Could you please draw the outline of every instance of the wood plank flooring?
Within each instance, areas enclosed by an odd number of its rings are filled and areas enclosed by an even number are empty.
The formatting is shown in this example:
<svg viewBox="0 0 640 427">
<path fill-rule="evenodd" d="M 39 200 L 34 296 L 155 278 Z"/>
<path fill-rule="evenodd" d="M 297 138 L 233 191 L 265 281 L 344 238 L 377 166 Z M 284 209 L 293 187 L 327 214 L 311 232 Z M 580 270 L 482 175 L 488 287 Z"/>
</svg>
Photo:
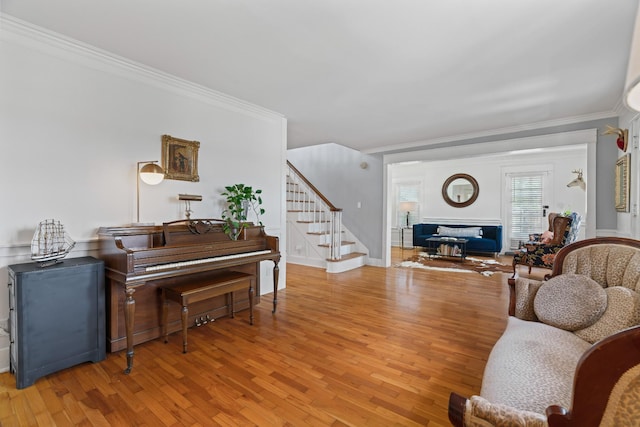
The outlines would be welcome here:
<svg viewBox="0 0 640 427">
<path fill-rule="evenodd" d="M 255 325 L 249 326 L 246 311 L 238 312 L 235 319 L 224 318 L 189 331 L 189 353 L 181 354 L 181 334 L 172 334 L 168 345 L 159 340 L 136 346 L 135 367 L 129 376 L 122 373 L 126 363 L 124 352 L 109 354 L 104 362 L 86 363 L 39 379 L 33 386 L 17 391 L 13 374 L 0 373 L 0 426 L 18 426 L 442 426 L 447 425 L 447 406 L 450 390 L 466 395 L 478 393 L 487 356 L 507 323 L 507 275 L 501 274 L 485 277 L 476 273 L 453 273 L 415 269 L 366 267 L 345 273 L 328 274 L 324 270 L 288 264 L 287 289 L 279 292 L 278 313 L 272 316 L 269 295 L 255 309 Z M 410 250 L 393 249 L 396 262 L 409 255 Z"/>
</svg>

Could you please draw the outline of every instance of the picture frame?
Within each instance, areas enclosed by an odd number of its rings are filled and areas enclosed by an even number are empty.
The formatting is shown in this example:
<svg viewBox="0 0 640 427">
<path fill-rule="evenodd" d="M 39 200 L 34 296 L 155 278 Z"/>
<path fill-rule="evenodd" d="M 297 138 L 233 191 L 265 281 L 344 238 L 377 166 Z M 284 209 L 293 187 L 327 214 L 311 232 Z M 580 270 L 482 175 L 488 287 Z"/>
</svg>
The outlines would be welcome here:
<svg viewBox="0 0 640 427">
<path fill-rule="evenodd" d="M 173 137 L 169 135 L 162 135 L 162 163 L 165 173 L 165 179 L 181 180 L 195 182 L 199 182 L 198 167 L 198 154 L 200 142 L 187 140 Z"/>
<path fill-rule="evenodd" d="M 629 212 L 630 198 L 630 173 L 629 169 L 630 165 L 630 155 L 629 153 L 617 159 L 615 171 L 615 207 L 617 212 Z"/>
</svg>

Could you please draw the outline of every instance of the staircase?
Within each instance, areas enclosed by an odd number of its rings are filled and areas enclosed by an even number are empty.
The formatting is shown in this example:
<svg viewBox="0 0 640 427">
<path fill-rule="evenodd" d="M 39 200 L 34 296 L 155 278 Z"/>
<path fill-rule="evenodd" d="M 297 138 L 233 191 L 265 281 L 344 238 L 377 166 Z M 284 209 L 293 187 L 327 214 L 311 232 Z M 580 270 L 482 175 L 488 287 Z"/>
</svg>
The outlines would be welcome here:
<svg viewBox="0 0 640 427">
<path fill-rule="evenodd" d="M 365 247 L 342 225 L 342 210 L 332 205 L 291 163 L 287 161 L 287 261 L 291 263 L 325 268 L 328 273 L 339 273 L 363 266 L 368 255 Z"/>
</svg>

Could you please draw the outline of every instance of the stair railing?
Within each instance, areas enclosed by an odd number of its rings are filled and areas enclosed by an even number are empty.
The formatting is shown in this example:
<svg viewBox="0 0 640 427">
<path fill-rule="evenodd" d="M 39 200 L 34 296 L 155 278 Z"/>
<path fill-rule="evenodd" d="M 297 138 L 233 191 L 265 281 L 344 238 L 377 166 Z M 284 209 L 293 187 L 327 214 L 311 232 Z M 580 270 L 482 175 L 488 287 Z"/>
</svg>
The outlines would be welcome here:
<svg viewBox="0 0 640 427">
<path fill-rule="evenodd" d="M 303 175 L 287 160 L 287 198 L 288 210 L 296 211 L 300 213 L 299 218 L 304 221 L 312 224 L 310 229 L 329 238 L 325 243 L 329 245 L 330 251 L 330 260 L 341 260 L 342 226 L 342 209 L 336 207 Z"/>
</svg>

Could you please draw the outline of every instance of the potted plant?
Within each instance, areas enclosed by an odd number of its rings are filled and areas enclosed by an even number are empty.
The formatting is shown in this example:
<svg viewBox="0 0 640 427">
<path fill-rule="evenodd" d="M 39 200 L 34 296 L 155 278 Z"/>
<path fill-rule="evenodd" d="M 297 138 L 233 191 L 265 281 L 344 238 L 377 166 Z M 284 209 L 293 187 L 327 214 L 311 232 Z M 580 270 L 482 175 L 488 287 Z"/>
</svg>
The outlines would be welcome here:
<svg viewBox="0 0 640 427">
<path fill-rule="evenodd" d="M 262 226 L 260 219 L 260 215 L 264 214 L 265 210 L 261 207 L 262 203 L 261 195 L 262 191 L 243 184 L 237 184 L 230 186 L 226 186 L 225 191 L 220 194 L 226 197 L 227 209 L 224 210 L 221 215 L 224 221 L 223 228 L 224 232 L 233 240 L 237 240 L 247 223 L 247 216 L 250 209 L 255 215 L 258 225 Z"/>
</svg>

